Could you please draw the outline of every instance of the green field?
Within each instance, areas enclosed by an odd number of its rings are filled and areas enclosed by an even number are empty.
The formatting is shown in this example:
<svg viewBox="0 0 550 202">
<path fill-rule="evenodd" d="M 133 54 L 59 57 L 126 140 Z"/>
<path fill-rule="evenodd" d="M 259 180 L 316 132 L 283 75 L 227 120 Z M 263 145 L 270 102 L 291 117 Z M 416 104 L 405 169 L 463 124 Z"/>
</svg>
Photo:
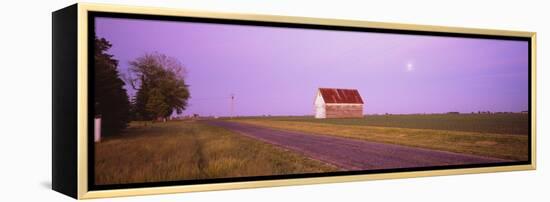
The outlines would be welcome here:
<svg viewBox="0 0 550 202">
<path fill-rule="evenodd" d="M 296 131 L 364 140 L 447 151 L 513 160 L 528 160 L 528 117 L 523 114 L 479 114 L 469 115 L 400 115 L 370 116 L 359 119 L 315 119 L 311 117 L 263 117 L 234 119 L 233 121 L 283 130 Z"/>
<path fill-rule="evenodd" d="M 527 135 L 529 131 L 529 123 L 528 114 L 510 113 L 506 114 L 437 114 L 415 115 L 368 115 L 360 119 L 316 119 L 312 117 L 301 116 L 291 117 L 253 117 L 256 118 L 283 121 L 292 121 L 318 123 L 348 125 L 371 126 L 423 129 L 426 129 L 478 132 L 505 134 L 520 134 Z"/>
<path fill-rule="evenodd" d="M 175 121 L 171 122 L 151 124 L 147 125 L 134 123 L 121 135 L 105 138 L 99 143 L 95 143 L 95 184 L 111 184 L 130 183 L 219 178 L 247 176 L 257 176 L 302 173 L 336 171 L 335 167 L 304 157 L 293 152 L 284 150 L 279 148 L 232 132 L 218 127 L 203 124 L 196 121 Z"/>
</svg>

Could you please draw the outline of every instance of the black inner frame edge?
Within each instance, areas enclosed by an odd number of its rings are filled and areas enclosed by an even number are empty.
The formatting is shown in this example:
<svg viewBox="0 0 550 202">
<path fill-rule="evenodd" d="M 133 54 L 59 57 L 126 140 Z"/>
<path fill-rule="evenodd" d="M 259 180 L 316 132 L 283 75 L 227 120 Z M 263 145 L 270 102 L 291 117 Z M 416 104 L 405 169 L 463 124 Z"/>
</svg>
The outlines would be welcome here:
<svg viewBox="0 0 550 202">
<path fill-rule="evenodd" d="M 274 27 L 346 31 L 398 34 L 434 36 L 487 39 L 522 41 L 528 42 L 528 83 L 528 120 L 529 124 L 528 135 L 528 153 L 529 157 L 527 161 L 518 161 L 510 162 L 441 166 L 391 169 L 353 171 L 343 171 L 320 173 L 292 174 L 284 175 L 259 176 L 224 178 L 172 181 L 139 183 L 100 185 L 95 185 L 95 156 L 95 151 L 93 135 L 93 127 L 88 127 L 88 157 L 87 161 L 88 165 L 88 191 L 133 188 L 185 185 L 207 184 L 252 181 L 294 179 L 320 177 L 343 176 L 403 172 L 474 168 L 489 167 L 523 165 L 530 165 L 532 160 L 532 80 L 532 43 L 530 37 L 508 36 L 443 32 L 408 30 L 357 27 L 328 25 L 322 25 L 260 21 L 187 17 L 135 14 L 103 12 L 93 12 L 89 11 L 87 20 L 88 24 L 88 31 L 87 35 L 88 47 L 88 103 L 94 103 L 94 60 L 92 60 L 94 52 L 95 20 L 96 17 L 107 17 L 125 19 L 152 20 L 184 22 L 210 23 L 217 24 Z M 88 126 L 93 126 L 94 114 L 94 105 L 88 104 Z"/>
</svg>

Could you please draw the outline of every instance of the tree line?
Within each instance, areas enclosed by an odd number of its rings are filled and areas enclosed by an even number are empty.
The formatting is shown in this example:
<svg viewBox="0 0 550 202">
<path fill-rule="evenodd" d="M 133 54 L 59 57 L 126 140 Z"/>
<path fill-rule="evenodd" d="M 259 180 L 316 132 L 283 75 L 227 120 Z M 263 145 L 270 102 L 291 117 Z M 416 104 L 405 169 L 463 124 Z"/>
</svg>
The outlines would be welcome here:
<svg viewBox="0 0 550 202">
<path fill-rule="evenodd" d="M 118 70 L 119 62 L 108 52 L 112 45 L 107 39 L 95 37 L 94 52 L 94 116 L 102 118 L 102 135 L 111 135 L 119 133 L 122 129 L 126 128 L 130 120 L 150 121 L 159 120 L 165 120 L 174 113 L 180 114 L 186 109 L 190 96 L 189 87 L 185 82 L 185 68 L 178 60 L 160 53 L 147 53 L 137 58 L 129 63 L 130 67 L 128 73 L 123 81 L 122 76 Z M 137 92 L 131 98 L 124 87 L 126 83 Z"/>
</svg>

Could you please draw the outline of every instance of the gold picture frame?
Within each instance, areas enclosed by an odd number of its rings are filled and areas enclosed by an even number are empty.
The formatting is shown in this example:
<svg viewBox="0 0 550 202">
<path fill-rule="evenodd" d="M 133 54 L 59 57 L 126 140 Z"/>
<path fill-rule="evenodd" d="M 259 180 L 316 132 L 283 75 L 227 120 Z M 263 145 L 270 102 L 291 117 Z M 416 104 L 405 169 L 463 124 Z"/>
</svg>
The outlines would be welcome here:
<svg viewBox="0 0 550 202">
<path fill-rule="evenodd" d="M 531 32 L 468 28 L 390 23 L 374 22 L 350 20 L 251 14 L 212 12 L 175 9 L 129 6 L 83 3 L 79 3 L 54 13 L 54 126 L 53 132 L 54 150 L 53 189 L 78 199 L 85 199 L 141 195 L 177 193 L 203 191 L 298 185 L 373 180 L 450 175 L 511 171 L 530 170 L 536 170 L 536 32 Z M 302 24 L 330 26 L 339 26 L 396 30 L 483 35 L 492 36 L 508 36 L 529 38 L 531 46 L 530 62 L 531 66 L 530 83 L 530 117 L 531 123 L 530 146 L 530 164 L 486 167 L 433 170 L 351 175 L 267 180 L 167 186 L 102 190 L 89 190 L 88 162 L 89 132 L 88 99 L 88 68 L 89 16 L 89 12 L 100 12 L 149 15 L 204 18 Z M 56 40 L 56 34 L 64 34 L 63 29 L 74 29 L 67 34 L 77 33 L 74 49 L 66 49 L 65 51 L 76 51 L 76 62 L 75 87 L 76 91 L 72 98 L 78 108 L 74 109 L 76 132 L 65 133 L 55 124 L 63 120 L 61 112 L 56 110 L 56 92 L 64 93 L 60 90 L 56 91 L 56 80 L 63 76 L 67 76 L 63 68 L 75 68 L 69 65 L 60 69 L 56 76 L 56 66 L 62 66 L 61 62 L 56 64 L 56 54 L 65 54 L 58 43 L 70 43 Z M 55 172 L 76 172 L 76 178 L 72 179 L 70 175 L 61 177 Z M 76 158 L 62 155 L 63 151 L 75 152 Z M 71 142 L 66 139 L 70 136 L 76 136 L 76 142 Z M 65 18 L 74 18 L 74 22 L 66 24 Z M 63 98 L 59 98 L 57 101 L 64 102 Z M 66 85 L 60 81 L 59 85 Z M 57 121 L 56 116 L 61 117 Z"/>
</svg>

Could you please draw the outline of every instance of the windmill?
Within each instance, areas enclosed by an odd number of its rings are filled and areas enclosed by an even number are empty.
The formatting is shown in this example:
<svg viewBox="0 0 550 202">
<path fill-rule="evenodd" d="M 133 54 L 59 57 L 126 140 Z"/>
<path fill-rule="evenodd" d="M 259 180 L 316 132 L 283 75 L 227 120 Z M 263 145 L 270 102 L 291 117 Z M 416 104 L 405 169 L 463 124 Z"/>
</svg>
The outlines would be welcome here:
<svg viewBox="0 0 550 202">
<path fill-rule="evenodd" d="M 233 118 L 234 114 L 234 105 L 235 95 L 232 93 L 231 92 L 230 99 L 230 118 Z"/>
</svg>

